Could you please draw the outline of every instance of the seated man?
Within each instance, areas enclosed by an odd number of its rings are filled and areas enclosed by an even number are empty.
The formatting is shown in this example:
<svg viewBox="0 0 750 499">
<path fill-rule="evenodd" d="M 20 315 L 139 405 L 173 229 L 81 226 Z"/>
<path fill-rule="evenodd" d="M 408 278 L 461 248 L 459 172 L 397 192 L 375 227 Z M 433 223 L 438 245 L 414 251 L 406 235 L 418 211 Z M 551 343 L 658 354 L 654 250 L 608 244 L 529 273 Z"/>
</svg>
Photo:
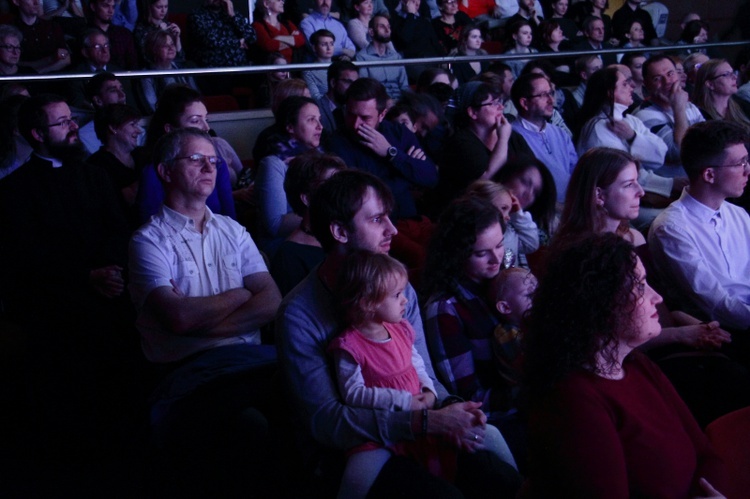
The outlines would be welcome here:
<svg viewBox="0 0 750 499">
<path fill-rule="evenodd" d="M 343 122 L 342 107 L 345 101 L 345 93 L 351 84 L 359 78 L 358 69 L 354 64 L 349 61 L 335 61 L 328 68 L 326 74 L 328 85 L 328 91 L 323 95 L 316 99 L 321 113 L 321 121 L 324 127 L 324 131 L 331 132 L 335 131 Z"/>
<path fill-rule="evenodd" d="M 89 26 L 100 30 L 106 35 L 110 42 L 111 59 L 113 63 L 126 70 L 133 70 L 138 69 L 138 58 L 134 38 L 132 32 L 127 28 L 113 24 L 113 19 L 115 12 L 115 0 L 89 0 Z"/>
<path fill-rule="evenodd" d="M 394 12 L 391 20 L 392 28 L 392 37 L 395 48 L 402 54 L 405 59 L 436 57 L 445 55 L 443 48 L 432 25 L 430 17 L 420 10 L 421 0 L 401 0 L 398 10 Z M 420 65 L 408 65 L 406 69 L 410 82 L 416 82 L 419 76 L 426 66 Z"/>
<path fill-rule="evenodd" d="M 121 82 L 117 79 L 113 73 L 107 72 L 102 72 L 96 74 L 84 84 L 83 91 L 86 101 L 90 103 L 94 111 L 96 111 L 110 104 L 125 104 L 127 99 L 125 89 Z M 102 144 L 96 135 L 94 128 L 94 121 L 93 119 L 79 129 L 79 137 L 89 155 L 98 151 Z"/>
<path fill-rule="evenodd" d="M 21 44 L 22 56 L 21 65 L 27 66 L 39 73 L 48 73 L 62 70 L 71 64 L 70 52 L 66 44 L 64 34 L 59 25 L 52 21 L 45 20 L 40 17 L 39 3 L 35 0 L 12 0 L 18 9 L 18 14 L 14 22 L 15 26 L 20 30 L 22 35 Z"/>
<path fill-rule="evenodd" d="M 375 80 L 368 78 L 361 78 L 352 83 L 346 93 L 345 116 L 345 126 L 334 133 L 331 139 L 330 150 L 343 159 L 347 166 L 369 172 L 377 176 L 389 186 L 396 200 L 394 215 L 396 220 L 417 216 L 417 210 L 411 190 L 415 187 L 431 187 L 436 185 L 438 178 L 436 166 L 423 152 L 415 134 L 399 124 L 384 121 L 388 97 L 383 86 Z"/>
<path fill-rule="evenodd" d="M 679 198 L 654 220 L 648 235 L 649 246 L 657 267 L 670 284 L 669 289 L 684 307 L 685 311 L 708 320 L 718 320 L 723 326 L 743 330 L 750 328 L 750 245 L 750 215 L 744 210 L 724 200 L 742 195 L 750 173 L 746 144 L 750 138 L 743 128 L 725 121 L 711 121 L 697 124 L 688 129 L 682 142 L 681 159 L 691 182 Z"/>
<path fill-rule="evenodd" d="M 141 335 L 143 352 L 148 360 L 170 372 L 152 397 L 151 422 L 157 443 L 173 454 L 188 483 L 205 478 L 205 485 L 217 495 L 230 495 L 224 490 L 215 488 L 246 480 L 249 472 L 257 481 L 248 482 L 261 487 L 274 472 L 268 458 L 271 447 L 264 413 L 269 410 L 270 388 L 267 379 L 260 376 L 261 368 L 275 365 L 274 349 L 260 345 L 260 327 L 272 320 L 280 301 L 280 295 L 257 248 L 245 228 L 227 217 L 213 214 L 205 202 L 215 187 L 217 156 L 211 137 L 198 129 L 176 129 L 164 136 L 155 147 L 158 174 L 165 191 L 164 204 L 159 212 L 134 234 L 130 244 L 130 290 L 138 315 L 136 324 Z M 257 492 L 262 496 L 271 491 Z"/>
<path fill-rule="evenodd" d="M 589 16 L 582 21 L 582 30 L 585 36 L 572 46 L 570 49 L 584 51 L 599 51 L 615 47 L 604 45 L 605 31 L 605 26 L 603 20 L 596 16 Z M 598 54 L 597 57 L 602 61 L 604 66 L 608 66 L 617 62 L 617 56 L 613 53 L 607 54 Z"/>
<path fill-rule="evenodd" d="M 689 126 L 704 120 L 700 110 L 688 100 L 688 94 L 682 89 L 680 79 L 674 63 L 668 55 L 652 55 L 643 65 L 643 79 L 649 97 L 632 114 L 639 119 L 653 132 L 667 144 L 668 148 L 664 166 L 654 172 L 659 175 L 665 177 L 685 177 L 685 172 L 680 163 L 681 147 L 685 133 Z"/>
<path fill-rule="evenodd" d="M 296 416 L 308 443 L 302 454 L 307 458 L 315 448 L 312 443 L 344 451 L 369 442 L 384 444 L 401 440 L 412 440 L 419 435 L 449 435 L 462 452 L 458 459 L 458 475 L 456 480 L 476 492 L 491 491 L 492 497 L 512 497 L 517 484 L 515 471 L 508 464 L 499 462 L 498 455 L 485 449 L 508 452 L 496 428 L 485 425 L 485 417 L 476 402 L 463 402 L 432 410 L 391 412 L 384 410 L 346 406 L 338 392 L 327 347 L 339 330 L 334 304 L 333 288 L 339 268 L 349 253 L 357 249 L 386 254 L 397 231 L 388 216 L 395 202 L 386 185 L 374 176 L 354 170 L 346 170 L 338 173 L 322 184 L 313 197 L 310 209 L 311 228 L 326 253 L 326 259 L 283 300 L 277 319 L 279 357 Z M 446 483 L 430 475 L 407 457 L 389 457 L 371 462 L 357 492 L 364 496 L 372 484 L 371 494 L 375 497 L 391 497 L 391 494 L 425 496 L 444 490 L 448 495 L 458 493 Z M 436 387 L 439 400 L 447 396 L 444 387 L 436 380 L 427 352 L 417 298 L 412 286 L 408 284 L 404 292 L 408 299 L 405 316 L 416 332 L 415 347 L 425 361 L 425 369 Z M 475 474 L 468 480 L 462 480 L 464 472 Z M 507 453 L 502 455 L 509 464 L 513 460 Z"/>
<path fill-rule="evenodd" d="M 401 59 L 401 55 L 392 48 L 391 41 L 391 26 L 388 17 L 383 15 L 376 15 L 370 19 L 368 33 L 372 41 L 367 47 L 357 53 L 354 61 L 384 61 Z M 403 91 L 409 88 L 406 72 L 403 66 L 371 66 L 361 68 L 361 76 L 375 79 L 384 85 L 390 98 L 396 100 L 400 98 Z"/>
<path fill-rule="evenodd" d="M 335 41 L 332 57 L 337 57 L 343 55 L 351 58 L 355 56 L 356 47 L 349 37 L 345 26 L 337 19 L 331 15 L 331 0 L 316 0 L 315 10 L 306 17 L 300 23 L 300 28 L 309 42 L 312 42 L 311 38 L 314 33 L 320 30 L 326 30 L 333 34 Z"/>
</svg>

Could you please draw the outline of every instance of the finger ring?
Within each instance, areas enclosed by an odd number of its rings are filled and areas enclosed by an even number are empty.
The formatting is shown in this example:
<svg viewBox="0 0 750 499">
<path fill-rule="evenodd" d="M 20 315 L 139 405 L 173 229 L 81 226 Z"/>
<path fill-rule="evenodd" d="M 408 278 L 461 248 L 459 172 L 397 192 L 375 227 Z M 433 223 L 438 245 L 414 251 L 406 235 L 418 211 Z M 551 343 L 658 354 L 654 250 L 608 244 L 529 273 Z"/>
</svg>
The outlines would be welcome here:
<svg viewBox="0 0 750 499">
<path fill-rule="evenodd" d="M 476 441 L 480 440 L 479 439 L 479 436 L 476 434 L 474 434 L 473 440 Z"/>
</svg>

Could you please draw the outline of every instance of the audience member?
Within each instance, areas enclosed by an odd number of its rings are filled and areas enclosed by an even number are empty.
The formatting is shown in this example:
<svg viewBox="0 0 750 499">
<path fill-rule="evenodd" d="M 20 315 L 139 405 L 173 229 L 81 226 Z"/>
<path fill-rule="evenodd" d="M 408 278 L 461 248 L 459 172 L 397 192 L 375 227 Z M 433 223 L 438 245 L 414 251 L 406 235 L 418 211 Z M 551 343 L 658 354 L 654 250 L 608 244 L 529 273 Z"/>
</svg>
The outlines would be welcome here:
<svg viewBox="0 0 750 499">
<path fill-rule="evenodd" d="M 206 133 L 211 130 L 207 120 L 208 113 L 199 93 L 190 87 L 176 85 L 167 88 L 159 99 L 156 110 L 149 123 L 144 150 L 145 154 L 152 154 L 159 138 L 173 130 L 189 128 L 194 128 Z M 232 174 L 236 175 L 242 168 L 241 162 L 227 141 L 215 136 L 212 141 L 218 157 L 215 167 L 216 173 L 215 187 L 206 200 L 206 204 L 214 213 L 224 215 L 236 220 L 236 212 L 232 195 Z M 136 202 L 141 223 L 147 222 L 151 216 L 157 214 L 164 199 L 165 192 L 157 170 L 158 164 L 154 164 L 152 158 L 147 158 L 143 161 L 145 165 L 141 173 L 138 195 Z"/>
<path fill-rule="evenodd" d="M 235 12 L 233 0 L 204 0 L 203 5 L 188 15 L 187 24 L 187 29 L 192 49 L 192 56 L 200 67 L 223 67 L 246 66 L 251 63 L 248 53 L 248 47 L 257 41 L 257 36 L 248 19 L 240 14 Z"/>
<path fill-rule="evenodd" d="M 621 46 L 624 48 L 642 48 L 646 46 L 644 43 L 645 36 L 643 27 L 639 20 L 632 19 L 626 27 L 623 36 L 624 41 Z"/>
<path fill-rule="evenodd" d="M 335 42 L 335 37 L 333 33 L 325 29 L 321 29 L 313 33 L 309 40 L 316 59 L 312 62 L 330 64 L 333 58 Z M 327 93 L 328 89 L 327 84 L 327 69 L 305 70 L 302 75 L 307 85 L 312 97 L 316 99 Z"/>
<path fill-rule="evenodd" d="M 647 58 L 644 54 L 638 53 L 626 53 L 621 60 L 621 64 L 626 66 L 630 69 L 632 78 L 632 85 L 634 88 L 633 96 L 634 96 L 634 108 L 640 106 L 645 97 L 643 71 L 643 66 Z"/>
<path fill-rule="evenodd" d="M 343 55 L 350 58 L 354 57 L 356 51 L 356 47 L 349 37 L 343 24 L 337 19 L 331 15 L 331 4 L 332 0 L 315 0 L 315 10 L 301 21 L 300 26 L 307 39 L 311 44 L 311 48 L 315 48 L 312 38 L 314 33 L 321 30 L 325 30 L 333 35 L 334 43 L 332 56 L 339 56 Z"/>
<path fill-rule="evenodd" d="M 689 126 L 698 122 L 704 121 L 699 109 L 693 104 L 689 102 L 687 92 L 682 89 L 679 78 L 675 70 L 675 65 L 669 57 L 664 55 L 653 55 L 643 65 L 643 76 L 645 87 L 648 93 L 648 98 L 633 114 L 643 122 L 650 130 L 661 138 L 668 146 L 664 167 L 654 172 L 665 177 L 684 177 L 685 173 L 680 164 L 680 149 L 683 143 L 684 134 Z"/>
<path fill-rule="evenodd" d="M 298 156 L 291 160 L 284 179 L 284 191 L 288 202 L 294 212 L 301 220 L 299 225 L 281 244 L 271 260 L 271 273 L 283 296 L 285 296 L 324 260 L 325 255 L 320 243 L 313 234 L 311 229 L 309 208 L 312 197 L 322 183 L 336 173 L 347 167 L 337 156 L 322 154 L 316 151 L 309 151 Z"/>
<path fill-rule="evenodd" d="M 256 19 L 252 25 L 257 36 L 257 47 L 265 54 L 279 52 L 289 64 L 294 61 L 295 51 L 301 52 L 304 48 L 305 42 L 305 36 L 292 22 L 284 18 L 285 0 L 264 0 L 256 3 Z M 297 59 L 302 60 L 302 56 Z"/>
<path fill-rule="evenodd" d="M 516 0 L 495 0 L 496 7 L 495 10 L 495 15 L 500 18 L 501 22 L 506 25 L 510 24 L 510 19 L 520 11 L 520 3 Z M 539 0 L 535 0 L 533 10 L 541 15 L 543 12 L 542 6 Z"/>
<path fill-rule="evenodd" d="M 37 73 L 33 69 L 18 65 L 21 58 L 22 36 L 20 30 L 14 26 L 10 25 L 0 25 L 0 75 L 7 76 L 30 74 Z"/>
<path fill-rule="evenodd" d="M 373 0 L 353 0 L 351 3 L 352 15 L 347 24 L 347 33 L 358 51 L 366 48 L 372 40 L 371 36 L 368 32 L 371 18 L 375 14 L 384 15 L 388 15 L 388 11 L 384 4 L 380 1 L 380 10 L 375 13 L 375 6 Z"/>
<path fill-rule="evenodd" d="M 411 191 L 415 188 L 433 187 L 438 179 L 437 170 L 433 162 L 425 155 L 414 133 L 399 125 L 384 120 L 388 97 L 383 86 L 377 81 L 367 78 L 360 78 L 351 84 L 346 93 L 344 121 L 345 126 L 334 133 L 330 146 L 332 152 L 342 158 L 348 167 L 363 170 L 373 174 L 386 183 L 393 193 L 395 204 L 392 216 L 397 220 L 413 217 L 418 214 L 414 198 Z"/>
<path fill-rule="evenodd" d="M 179 474 L 178 490 L 202 495 L 210 492 L 232 496 L 251 483 L 254 490 L 263 495 L 274 494 L 272 478 L 280 474 L 271 458 L 274 447 L 265 418 L 272 400 L 268 380 L 262 374 L 262 368 L 276 363 L 272 347 L 260 345 L 260 328 L 272 319 L 280 302 L 280 295 L 257 248 L 245 228 L 229 218 L 214 213 L 205 203 L 215 187 L 218 157 L 210 137 L 201 130 L 179 129 L 165 135 L 156 145 L 154 156 L 159 177 L 164 189 L 164 203 L 150 220 L 134 234 L 130 244 L 130 288 L 138 316 L 137 324 L 146 358 L 167 372 L 151 399 L 151 424 L 155 444 L 164 451 Z"/>
<path fill-rule="evenodd" d="M 148 68 L 160 71 L 191 68 L 195 65 L 186 61 L 177 61 L 178 48 L 174 38 L 170 31 L 164 30 L 154 30 L 147 34 L 143 46 Z M 157 102 L 160 96 L 169 85 L 180 84 L 198 90 L 197 83 L 190 74 L 180 74 L 179 75 L 142 77 L 138 79 L 136 87 L 139 105 L 147 114 L 151 114 L 155 111 Z"/>
<path fill-rule="evenodd" d="M 541 23 L 538 31 L 539 39 L 539 51 L 543 53 L 553 53 L 557 54 L 568 49 L 568 44 L 558 19 L 546 20 Z M 571 73 L 571 62 L 566 58 L 554 58 L 549 61 L 555 68 L 555 72 L 566 76 Z M 567 81 L 573 80 L 570 76 Z M 559 0 L 562 2 L 567 2 L 567 0 Z"/>
<path fill-rule="evenodd" d="M 457 48 L 463 27 L 472 22 L 471 18 L 464 12 L 460 11 L 458 5 L 458 0 L 440 0 L 439 4 L 440 16 L 432 19 L 432 26 L 443 49 L 444 53 L 448 53 Z"/>
<path fill-rule="evenodd" d="M 432 26 L 430 18 L 420 12 L 421 0 L 401 0 L 400 9 L 392 16 L 392 38 L 395 48 L 407 59 L 444 56 L 445 52 Z M 406 67 L 409 82 L 416 82 L 421 72 L 426 68 L 422 65 L 410 65 Z"/>
<path fill-rule="evenodd" d="M 259 245 L 266 255 L 272 257 L 283 240 L 300 225 L 301 219 L 292 209 L 283 191 L 284 180 L 290 161 L 298 155 L 311 150 L 319 150 L 323 127 L 320 121 L 320 112 L 314 100 L 308 97 L 293 96 L 282 101 L 277 111 L 276 127 L 281 133 L 272 139 L 272 153 L 263 158 L 258 165 L 255 183 L 255 191 L 259 206 L 260 230 Z"/>
<path fill-rule="evenodd" d="M 746 116 L 741 107 L 733 98 L 737 91 L 737 74 L 726 60 L 720 59 L 712 59 L 702 64 L 697 73 L 691 101 L 698 107 L 706 120 L 721 120 L 730 121 L 746 128 L 750 131 L 750 118 Z"/>
<path fill-rule="evenodd" d="M 571 42 L 579 36 L 579 29 L 574 20 L 568 15 L 568 11 L 570 3 L 569 0 L 551 0 L 549 4 L 550 6 L 550 10 L 547 19 L 556 22 L 562 31 L 565 40 L 569 43 Z"/>
<path fill-rule="evenodd" d="M 512 123 L 513 129 L 523 137 L 535 156 L 543 162 L 549 169 L 555 181 L 558 202 L 563 202 L 569 179 L 578 158 L 570 136 L 560 127 L 547 123 L 554 111 L 554 104 L 555 92 L 551 87 L 550 81 L 544 76 L 536 73 L 529 73 L 518 78 L 512 88 L 512 98 L 519 114 L 519 119 Z"/>
<path fill-rule="evenodd" d="M 531 25 L 525 20 L 519 20 L 508 26 L 508 43 L 509 49 L 504 52 L 509 55 L 521 54 L 529 54 L 538 53 L 537 49 L 532 47 L 533 39 L 533 34 Z M 530 61 L 527 59 L 516 59 L 506 61 L 516 78 L 520 75 L 522 68 Z"/>
<path fill-rule="evenodd" d="M 291 75 L 286 68 L 279 68 L 276 70 L 265 73 L 265 77 L 258 87 L 255 102 L 257 108 L 269 108 L 279 84 L 283 81 L 290 79 Z M 265 65 L 280 66 L 286 66 L 288 63 L 285 57 L 280 52 L 272 52 L 267 54 L 266 59 L 260 62 Z"/>
<path fill-rule="evenodd" d="M 148 35 L 153 32 L 160 31 L 167 31 L 171 36 L 174 42 L 176 53 L 176 58 L 180 59 L 184 58 L 181 37 L 181 28 L 175 23 L 167 20 L 169 0 L 146 0 L 144 5 L 145 9 L 141 13 L 133 31 L 134 38 L 138 46 L 141 62 L 146 62 L 150 60 L 149 53 L 146 49 L 145 42 Z"/>
<path fill-rule="evenodd" d="M 614 37 L 618 38 L 621 46 L 631 39 L 627 36 L 631 29 L 633 22 L 637 21 L 643 30 L 644 42 L 647 46 L 656 43 L 657 37 L 650 14 L 641 8 L 641 3 L 636 0 L 627 0 L 612 16 L 612 29 Z"/>
<path fill-rule="evenodd" d="M 747 151 L 748 133 L 744 127 L 720 119 L 692 125 L 685 135 L 681 148 L 682 163 L 690 180 L 690 185 L 683 192 L 681 197 L 656 218 L 650 229 L 648 240 L 655 264 L 669 284 L 670 295 L 688 311 L 701 318 L 720 321 L 722 325 L 745 333 L 750 325 L 750 294 L 745 277 L 750 266 L 747 241 L 750 236 L 750 215 L 744 210 L 724 200 L 741 196 L 747 183 L 750 170 Z"/>
<path fill-rule="evenodd" d="M 137 2 L 137 0 L 115 0 L 115 11 L 112 20 L 112 24 L 126 28 L 131 31 L 133 30 L 138 19 L 139 9 Z"/>
<path fill-rule="evenodd" d="M 687 83 L 685 89 L 689 95 L 693 92 L 698 70 L 705 63 L 709 60 L 709 57 L 705 54 L 701 52 L 692 52 L 683 59 L 683 67 L 685 71 L 687 79 Z"/>
<path fill-rule="evenodd" d="M 574 50 L 600 52 L 614 47 L 605 45 L 605 25 L 601 18 L 590 16 L 583 20 L 582 25 L 582 30 L 585 36 L 571 47 Z M 617 55 L 612 53 L 605 54 L 599 53 L 598 57 L 602 60 L 604 67 L 617 62 Z"/>
<path fill-rule="evenodd" d="M 517 0 L 518 6 L 518 11 L 506 21 L 506 25 L 511 26 L 519 21 L 525 21 L 529 23 L 533 31 L 537 30 L 543 18 L 544 14 L 542 9 L 537 10 L 538 0 Z"/>
<path fill-rule="evenodd" d="M 585 35 L 584 22 L 587 18 L 592 16 L 601 19 L 604 24 L 604 39 L 608 45 L 617 46 L 619 40 L 613 36 L 612 29 L 612 18 L 605 12 L 609 10 L 609 0 L 584 0 L 576 3 L 571 6 L 569 15 L 577 24 L 581 33 Z"/>
<path fill-rule="evenodd" d="M 391 28 L 389 18 L 383 15 L 376 15 L 371 18 L 368 33 L 372 41 L 367 47 L 356 54 L 355 61 L 371 62 L 376 61 L 389 61 L 402 59 L 401 55 L 391 46 Z M 391 99 L 396 100 L 400 98 L 403 91 L 408 90 L 409 86 L 406 72 L 403 66 L 367 66 L 360 69 L 361 76 L 375 79 L 385 86 L 387 94 Z"/>
<path fill-rule="evenodd" d="M 554 110 L 549 122 L 564 130 L 567 134 L 573 137 L 573 132 L 571 128 L 575 128 L 577 124 L 577 118 L 579 110 L 575 99 L 570 91 L 559 84 L 555 79 L 558 75 L 551 63 L 543 59 L 536 59 L 528 62 L 522 69 L 521 75 L 530 73 L 539 74 L 547 78 L 550 82 L 551 87 L 555 93 L 554 100 Z M 569 128 L 568 123 L 572 124 Z"/>
<path fill-rule="evenodd" d="M 307 86 L 303 80 L 296 78 L 290 78 L 280 81 L 276 86 L 273 94 L 271 97 L 271 111 L 275 118 L 281 102 L 291 96 L 299 96 L 310 97 L 310 93 Z M 257 164 L 267 155 L 273 152 L 270 146 L 272 136 L 285 132 L 282 130 L 278 130 L 275 122 L 261 131 L 258 135 L 252 151 L 253 160 Z"/>
<path fill-rule="evenodd" d="M 335 61 L 328 68 L 326 77 L 328 84 L 328 91 L 317 99 L 318 106 L 321 113 L 321 120 L 324 130 L 331 133 L 337 130 L 341 126 L 343 126 L 343 114 L 340 109 L 344 105 L 346 92 L 350 85 L 359 78 L 358 69 L 354 64 L 348 61 Z"/>
<path fill-rule="evenodd" d="M 354 250 L 365 250 L 377 253 L 387 253 L 396 230 L 388 215 L 394 205 L 394 199 L 384 183 L 371 175 L 357 171 L 342 171 L 333 176 L 318 189 L 311 203 L 311 227 L 326 253 L 326 260 L 283 300 L 278 316 L 279 356 L 296 417 L 306 438 L 297 440 L 304 447 L 297 453 L 308 459 L 307 469 L 317 468 L 320 463 L 308 462 L 317 444 L 343 451 L 368 442 L 383 443 L 414 439 L 421 435 L 449 435 L 462 450 L 477 451 L 459 454 L 456 484 L 464 488 L 464 493 L 484 495 L 489 491 L 494 495 L 512 492 L 517 485 L 517 476 L 507 463 L 513 461 L 496 429 L 485 425 L 485 417 L 476 402 L 460 402 L 435 410 L 395 412 L 345 406 L 336 388 L 326 350 L 329 342 L 340 330 L 333 303 L 336 277 L 346 256 Z M 432 477 L 411 460 L 400 456 L 391 456 L 387 460 L 369 463 L 369 476 L 377 475 L 370 494 L 388 496 L 394 493 L 443 495 L 449 486 L 443 481 Z M 445 389 L 435 379 L 427 351 L 415 291 L 407 284 L 404 294 L 408 300 L 405 316 L 415 329 L 415 347 L 425 361 L 425 369 L 435 385 L 439 402 L 446 397 Z M 501 450 L 506 463 L 499 462 L 497 453 Z"/>
<path fill-rule="evenodd" d="M 104 107 L 111 104 L 126 104 L 127 96 L 124 87 L 114 74 L 109 72 L 102 72 L 95 75 L 84 83 L 83 92 L 85 98 L 95 112 Z M 102 144 L 95 131 L 95 125 L 93 120 L 79 128 L 78 133 L 79 138 L 88 153 L 92 154 L 98 151 Z"/>
<path fill-rule="evenodd" d="M 111 43 L 110 49 L 112 62 L 118 66 L 126 70 L 134 70 L 138 68 L 138 57 L 132 32 L 127 28 L 112 24 L 115 8 L 115 0 L 89 0 L 88 4 L 89 14 L 89 25 L 93 28 L 97 28 L 103 32 Z"/>
<path fill-rule="evenodd" d="M 687 23 L 684 28 L 676 44 L 679 45 L 685 45 L 702 44 L 708 42 L 708 24 L 700 20 L 694 20 Z M 706 54 L 707 50 L 704 48 L 698 49 L 694 49 L 687 47 L 684 52 L 688 54 L 698 52 Z"/>
<path fill-rule="evenodd" d="M 20 39 L 23 58 L 21 64 L 29 67 L 38 73 L 43 74 L 59 71 L 71 65 L 71 56 L 65 41 L 64 33 L 58 24 L 41 18 L 38 0 L 13 0 L 14 5 L 19 9 L 13 24 L 19 29 L 22 35 Z"/>
<path fill-rule="evenodd" d="M 463 26 L 457 49 L 456 47 L 448 56 L 480 56 L 487 55 L 487 52 L 481 48 L 484 42 L 483 35 L 481 30 L 478 25 L 472 24 Z M 486 71 L 488 67 L 488 62 L 484 61 L 475 61 L 471 62 L 454 62 L 452 65 L 453 74 L 460 85 L 466 83 L 477 76 L 477 75 Z"/>
<path fill-rule="evenodd" d="M 580 81 L 579 85 L 571 92 L 579 107 L 583 105 L 584 96 L 586 91 L 588 79 L 597 71 L 603 68 L 604 66 L 600 58 L 595 55 L 585 55 L 576 59 L 574 66 L 575 74 L 579 77 Z"/>
<path fill-rule="evenodd" d="M 648 285 L 643 265 L 630 244 L 614 234 L 590 236 L 552 253 L 548 270 L 535 292 L 526 325 L 524 371 L 529 388 L 530 408 L 529 440 L 530 466 L 528 490 L 532 496 L 608 497 L 614 494 L 650 496 L 669 495 L 722 497 L 715 488 L 725 489 L 725 473 L 723 466 L 680 397 L 660 370 L 635 348 L 658 335 L 661 330 L 656 309 L 662 298 Z"/>
</svg>

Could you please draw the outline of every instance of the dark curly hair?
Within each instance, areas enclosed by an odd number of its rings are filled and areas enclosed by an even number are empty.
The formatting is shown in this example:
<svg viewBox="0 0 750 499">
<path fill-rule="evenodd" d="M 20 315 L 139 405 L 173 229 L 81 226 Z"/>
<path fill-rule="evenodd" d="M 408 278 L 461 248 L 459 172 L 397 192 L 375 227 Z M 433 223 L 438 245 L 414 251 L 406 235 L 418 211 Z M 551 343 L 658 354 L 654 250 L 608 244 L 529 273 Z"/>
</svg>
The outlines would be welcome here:
<svg viewBox="0 0 750 499">
<path fill-rule="evenodd" d="M 583 369 L 596 373 L 604 372 L 617 364 L 617 347 L 622 334 L 633 326 L 633 315 L 638 297 L 633 295 L 634 284 L 639 280 L 636 271 L 637 257 L 631 244 L 614 233 L 588 235 L 551 253 L 547 272 L 535 292 L 531 308 L 525 320 L 524 348 L 525 354 L 524 369 L 525 381 L 532 396 L 540 395 L 554 388 L 555 384 L 574 370 Z M 602 367 L 597 361 L 600 355 L 606 364 Z"/>
<path fill-rule="evenodd" d="M 441 215 L 428 249 L 423 279 L 423 299 L 429 299 L 439 296 L 451 296 L 457 294 L 459 282 L 464 273 L 464 266 L 471 254 L 478 235 L 494 224 L 502 224 L 502 217 L 493 204 L 486 200 L 476 197 L 463 197 L 454 200 Z"/>
</svg>

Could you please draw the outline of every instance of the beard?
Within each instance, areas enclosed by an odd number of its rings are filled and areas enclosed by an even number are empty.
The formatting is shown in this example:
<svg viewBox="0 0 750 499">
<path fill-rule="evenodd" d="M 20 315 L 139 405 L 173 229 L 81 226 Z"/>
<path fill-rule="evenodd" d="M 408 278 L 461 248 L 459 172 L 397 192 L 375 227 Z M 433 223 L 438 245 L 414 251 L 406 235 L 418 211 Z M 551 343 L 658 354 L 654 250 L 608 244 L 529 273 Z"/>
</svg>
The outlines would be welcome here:
<svg viewBox="0 0 750 499">
<path fill-rule="evenodd" d="M 82 142 L 80 140 L 73 143 L 69 143 L 65 142 L 49 144 L 46 145 L 50 156 L 61 160 L 64 164 L 67 163 L 82 162 L 85 158 L 86 154 L 86 150 Z"/>
<path fill-rule="evenodd" d="M 391 37 L 389 36 L 383 36 L 378 34 L 374 34 L 373 36 L 373 40 L 383 44 L 386 44 L 391 42 Z"/>
</svg>

